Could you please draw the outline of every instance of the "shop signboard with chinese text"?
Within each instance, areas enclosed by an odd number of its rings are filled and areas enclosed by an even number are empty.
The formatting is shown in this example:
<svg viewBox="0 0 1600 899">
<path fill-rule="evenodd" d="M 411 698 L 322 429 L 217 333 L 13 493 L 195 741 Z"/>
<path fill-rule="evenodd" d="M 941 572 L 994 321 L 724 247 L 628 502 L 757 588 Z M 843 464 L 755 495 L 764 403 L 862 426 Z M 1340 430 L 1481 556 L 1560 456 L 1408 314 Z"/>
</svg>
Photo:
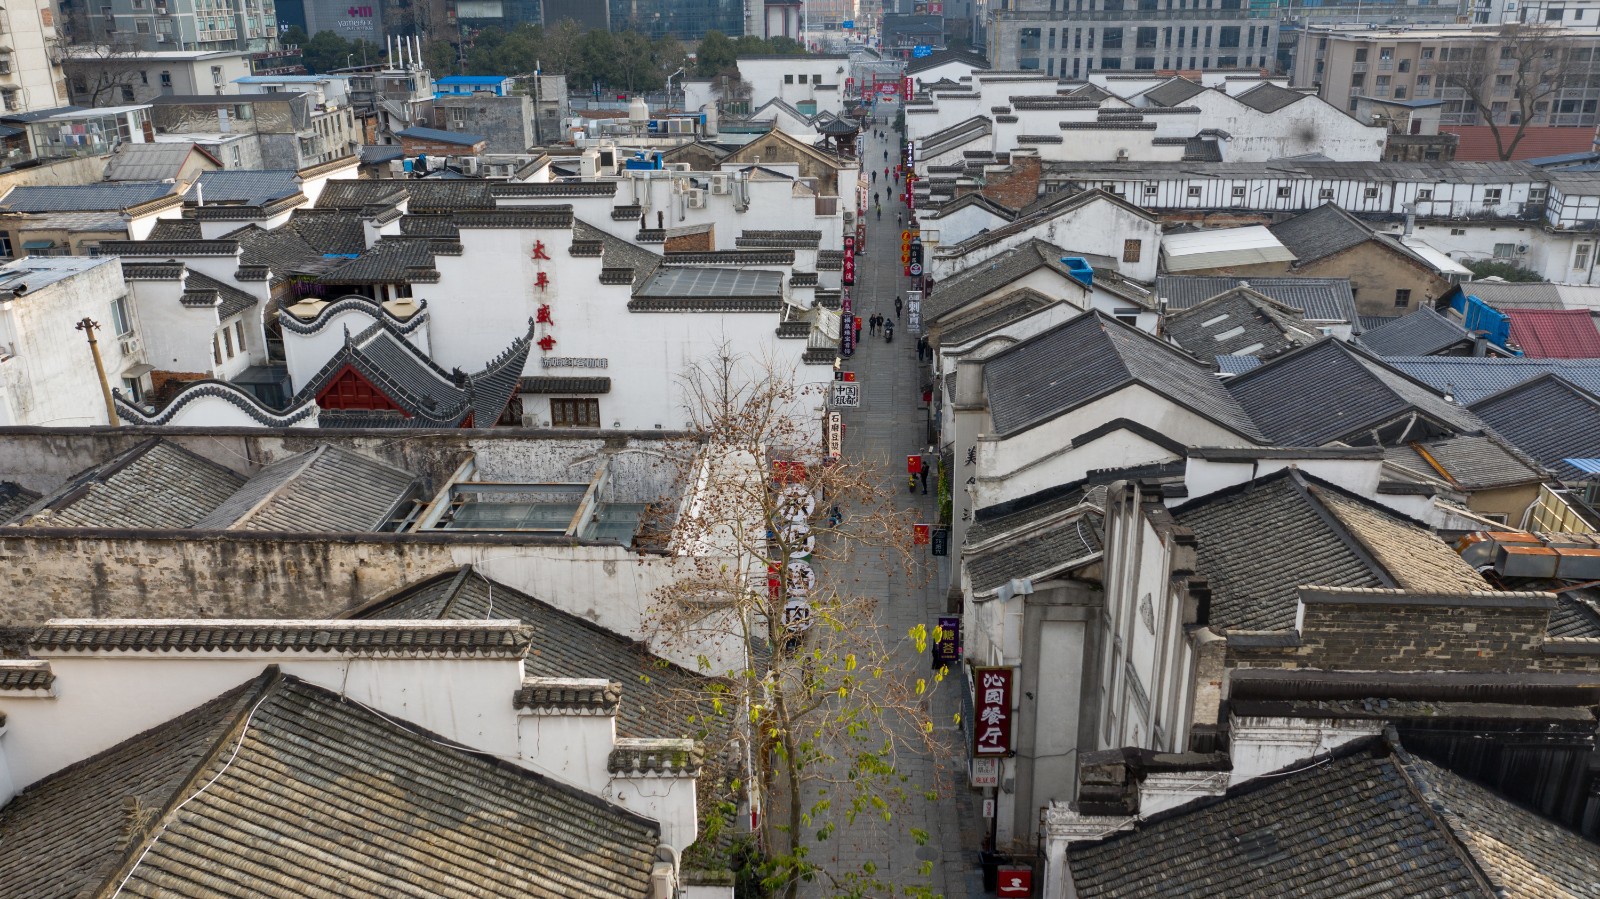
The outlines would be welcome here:
<svg viewBox="0 0 1600 899">
<path fill-rule="evenodd" d="M 853 235 L 845 235 L 842 264 L 842 284 L 848 286 L 853 286 L 855 282 L 855 239 Z"/>
<path fill-rule="evenodd" d="M 935 666 L 953 665 L 959 662 L 961 657 L 960 634 L 961 619 L 957 616 L 942 616 L 937 618 L 937 625 L 933 645 L 933 660 Z"/>
<path fill-rule="evenodd" d="M 830 458 L 837 459 L 842 455 L 842 439 L 843 429 L 841 412 L 833 411 L 828 413 L 826 433 L 827 437 L 827 453 Z"/>
<path fill-rule="evenodd" d="M 848 358 L 853 355 L 855 347 L 854 313 L 852 301 L 849 290 L 844 288 L 841 292 L 840 343 L 841 355 Z"/>
<path fill-rule="evenodd" d="M 1032 895 L 1032 868 L 1020 865 L 1003 865 L 999 867 L 997 885 L 997 896 L 1001 899 L 1026 899 Z"/>
<path fill-rule="evenodd" d="M 832 405 L 838 407 L 858 408 L 860 404 L 859 384 L 852 382 L 838 381 L 833 384 L 833 392 Z"/>
<path fill-rule="evenodd" d="M 933 532 L 931 546 L 931 555 L 938 557 L 949 556 L 950 528 L 946 527 L 936 527 Z"/>
<path fill-rule="evenodd" d="M 974 746 L 973 753 L 975 757 L 1004 757 L 1010 754 L 1011 749 L 1013 669 L 1008 667 L 981 667 L 973 669 L 975 688 L 974 713 Z"/>
<path fill-rule="evenodd" d="M 921 305 L 923 292 L 919 290 L 911 290 L 906 292 L 907 302 L 908 326 L 912 336 L 922 336 L 922 326 Z"/>
<path fill-rule="evenodd" d="M 999 787 L 999 758 L 975 758 L 970 761 L 970 785 L 975 788 L 992 787 Z"/>
</svg>

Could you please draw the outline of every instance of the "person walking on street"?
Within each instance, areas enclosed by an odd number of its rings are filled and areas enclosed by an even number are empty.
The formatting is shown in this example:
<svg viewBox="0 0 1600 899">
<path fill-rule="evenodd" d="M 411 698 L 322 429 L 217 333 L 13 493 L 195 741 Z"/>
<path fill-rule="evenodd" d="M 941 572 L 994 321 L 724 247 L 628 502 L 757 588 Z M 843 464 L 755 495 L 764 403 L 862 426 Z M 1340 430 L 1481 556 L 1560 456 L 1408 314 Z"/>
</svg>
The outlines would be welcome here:
<svg viewBox="0 0 1600 899">
<path fill-rule="evenodd" d="M 931 466 L 931 460 L 925 454 L 922 458 L 922 464 L 918 474 L 920 482 L 922 496 L 928 494 L 928 473 Z"/>
<path fill-rule="evenodd" d="M 903 301 L 901 296 L 897 294 L 895 301 L 895 312 L 897 321 L 901 316 L 903 305 Z"/>
<path fill-rule="evenodd" d="M 882 214 L 881 202 L 876 205 L 876 215 L 878 220 L 881 220 Z"/>
<path fill-rule="evenodd" d="M 854 321 L 855 341 L 858 346 L 860 343 L 860 339 L 863 326 L 862 318 L 859 316 L 855 316 Z"/>
</svg>

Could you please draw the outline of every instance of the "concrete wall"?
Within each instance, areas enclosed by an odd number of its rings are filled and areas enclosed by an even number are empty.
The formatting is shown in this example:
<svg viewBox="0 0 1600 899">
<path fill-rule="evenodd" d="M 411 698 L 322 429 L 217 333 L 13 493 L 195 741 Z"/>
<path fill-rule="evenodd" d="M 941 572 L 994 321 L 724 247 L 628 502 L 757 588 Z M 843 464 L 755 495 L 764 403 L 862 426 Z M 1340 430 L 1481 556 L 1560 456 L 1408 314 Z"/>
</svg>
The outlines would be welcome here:
<svg viewBox="0 0 1600 899">
<path fill-rule="evenodd" d="M 462 97 L 444 97 L 434 100 L 434 120 L 436 128 L 480 134 L 488 139 L 484 153 L 524 154 L 534 143 L 534 109 L 531 97 L 520 95 L 500 97 L 485 94 Z"/>
<path fill-rule="evenodd" d="M 1432 302 L 1453 287 L 1453 283 L 1405 257 L 1369 241 L 1344 251 L 1308 264 L 1294 266 L 1288 273 L 1302 277 L 1349 278 L 1358 313 L 1364 315 L 1404 315 Z M 1409 301 L 1399 306 L 1396 302 L 1396 290 L 1410 289 Z"/>
</svg>

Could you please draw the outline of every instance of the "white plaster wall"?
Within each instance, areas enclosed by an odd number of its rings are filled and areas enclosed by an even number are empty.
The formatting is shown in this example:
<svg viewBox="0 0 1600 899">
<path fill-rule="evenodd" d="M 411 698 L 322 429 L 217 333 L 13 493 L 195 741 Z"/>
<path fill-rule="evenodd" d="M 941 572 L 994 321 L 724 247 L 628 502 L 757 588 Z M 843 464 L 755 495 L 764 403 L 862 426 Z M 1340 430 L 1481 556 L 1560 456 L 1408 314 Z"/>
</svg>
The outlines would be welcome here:
<svg viewBox="0 0 1600 899">
<path fill-rule="evenodd" d="M 1385 721 L 1352 721 L 1340 722 L 1282 718 L 1246 718 L 1232 717 L 1229 725 L 1231 772 L 1228 786 L 1232 787 L 1261 775 L 1311 763 L 1313 756 L 1324 755 L 1353 741 L 1381 734 Z"/>
<path fill-rule="evenodd" d="M 1120 275 L 1142 281 L 1153 281 L 1158 269 L 1161 230 L 1159 224 L 1102 198 L 1079 208 L 1066 212 L 988 245 L 957 255 L 935 253 L 930 272 L 940 281 L 962 270 L 1008 251 L 1036 237 L 1061 247 L 1069 252 L 1107 256 L 1117 260 Z M 1140 261 L 1136 263 L 1121 262 L 1126 239 L 1139 239 L 1143 241 Z"/>
<path fill-rule="evenodd" d="M 49 658 L 55 676 L 55 698 L 0 698 L 0 709 L 9 717 L 5 759 L 10 777 L 22 787 L 176 717 L 256 677 L 267 664 L 278 664 L 284 673 L 332 691 L 388 716 L 546 775 L 662 822 L 664 842 L 681 852 L 695 837 L 696 823 L 694 781 L 683 778 L 657 778 L 646 784 L 609 775 L 606 764 L 615 741 L 615 717 L 527 714 L 512 710 L 510 699 L 522 682 L 522 664 L 518 659 L 361 658 L 332 653 L 251 653 L 236 654 L 138 653 L 57 655 Z"/>
<path fill-rule="evenodd" d="M 318 331 L 308 335 L 286 328 L 282 329 L 285 360 L 292 385 L 298 390 L 311 379 L 344 343 L 347 333 L 353 337 L 374 324 L 375 316 L 364 308 L 356 307 L 341 310 L 327 317 Z M 427 335 L 432 322 L 427 322 L 405 335 L 405 339 L 425 354 L 431 350 Z M 478 367 L 469 370 L 476 371 L 492 355 L 479 361 Z M 513 337 L 507 335 L 505 342 L 508 346 Z M 286 311 L 278 314 L 288 316 Z M 447 257 L 438 257 L 441 261 Z"/>
<path fill-rule="evenodd" d="M 1376 494 L 1382 474 L 1382 461 L 1355 459 L 1264 459 L 1253 462 L 1220 462 L 1191 457 L 1187 460 L 1184 480 L 1189 490 L 1187 498 L 1170 500 L 1167 504 L 1173 506 L 1204 497 L 1233 486 L 1260 479 L 1287 468 L 1296 468 L 1307 474 L 1337 485 L 1357 494 L 1382 501 Z"/>
<path fill-rule="evenodd" d="M 119 262 L 114 256 L 91 268 L 0 303 L 0 346 L 12 355 L 0 362 L 0 425 L 94 426 L 108 424 L 101 386 L 85 338 L 73 326 L 87 316 L 102 325 L 96 336 L 107 377 L 115 387 L 129 361 L 123 356 L 111 322 L 111 302 L 127 293 Z"/>
<path fill-rule="evenodd" d="M 1119 430 L 1083 446 L 1071 446 L 1074 438 L 1109 421 L 1123 417 L 1140 423 L 1184 446 L 1249 445 L 1246 439 L 1178 405 L 1136 383 L 1008 438 L 984 437 L 977 441 L 979 507 L 989 505 L 1083 478 L 1090 470 L 1121 467 L 1176 459 L 1171 452 L 1128 432 Z"/>
<path fill-rule="evenodd" d="M 922 220 L 924 228 L 935 228 L 939 230 L 941 243 L 952 244 L 963 241 L 985 230 L 991 230 L 1006 224 L 1006 220 L 979 206 L 966 206 L 948 215 L 924 216 Z"/>
<path fill-rule="evenodd" d="M 260 422 L 229 401 L 213 396 L 200 396 L 186 402 L 168 421 L 167 425 L 172 427 L 243 428 L 258 428 L 262 426 Z M 294 428 L 317 428 L 318 418 L 316 414 L 287 426 Z"/>
<path fill-rule="evenodd" d="M 128 281 L 129 301 L 143 327 L 142 336 L 146 361 L 158 370 L 212 374 L 214 366 L 209 336 L 218 328 L 215 309 L 184 307 L 179 301 L 183 285 L 177 281 L 140 281 Z"/>
<path fill-rule="evenodd" d="M 755 108 L 776 97 L 797 106 L 801 101 L 816 101 L 818 112 L 829 111 L 837 114 L 843 111 L 842 96 L 849 63 L 848 59 L 824 57 L 747 58 L 737 60 L 740 77 L 751 86 L 751 107 Z M 783 79 L 787 73 L 795 76 L 795 83 L 787 84 Z M 821 84 L 812 83 L 814 75 L 821 75 Z M 805 76 L 805 84 L 799 84 L 801 74 Z M 831 91 L 817 88 L 832 85 Z"/>
</svg>

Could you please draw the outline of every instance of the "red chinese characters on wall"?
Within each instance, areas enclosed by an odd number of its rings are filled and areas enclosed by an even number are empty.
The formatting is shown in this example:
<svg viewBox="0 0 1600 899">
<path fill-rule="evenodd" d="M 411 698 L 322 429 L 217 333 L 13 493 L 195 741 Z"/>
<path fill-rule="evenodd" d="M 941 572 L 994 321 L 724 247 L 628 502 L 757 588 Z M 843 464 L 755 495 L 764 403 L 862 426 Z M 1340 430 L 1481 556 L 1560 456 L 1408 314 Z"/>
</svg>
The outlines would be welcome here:
<svg viewBox="0 0 1600 899">
<path fill-rule="evenodd" d="M 536 240 L 530 252 L 530 257 L 537 269 L 533 285 L 537 302 L 537 311 L 534 319 L 539 337 L 535 343 L 541 350 L 548 353 L 556 346 L 556 339 L 553 335 L 554 318 L 551 304 L 544 299 L 551 285 L 550 274 L 544 270 L 544 263 L 551 260 L 543 240 Z"/>
<path fill-rule="evenodd" d="M 1004 667 L 974 668 L 975 697 L 974 748 L 973 754 L 977 757 L 1009 756 L 1011 746 L 1013 669 Z"/>
</svg>

